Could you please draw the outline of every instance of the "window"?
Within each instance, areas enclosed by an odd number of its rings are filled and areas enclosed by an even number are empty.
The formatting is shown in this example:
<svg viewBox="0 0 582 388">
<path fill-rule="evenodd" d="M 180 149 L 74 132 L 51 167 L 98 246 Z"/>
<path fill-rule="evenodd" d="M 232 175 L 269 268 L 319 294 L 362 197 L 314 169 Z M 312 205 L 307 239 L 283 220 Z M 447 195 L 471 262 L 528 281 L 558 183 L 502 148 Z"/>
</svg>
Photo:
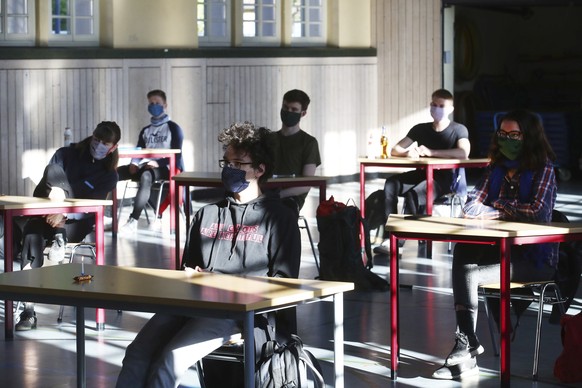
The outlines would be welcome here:
<svg viewBox="0 0 582 388">
<path fill-rule="evenodd" d="M 51 34 L 50 41 L 53 42 L 76 44 L 80 43 L 85 44 L 91 43 L 98 44 L 98 20 L 97 16 L 98 4 L 98 0 L 52 0 L 51 15 Z"/>
<path fill-rule="evenodd" d="M 279 6 L 277 0 L 242 0 L 243 22 L 243 43 L 279 43 L 279 29 Z"/>
<path fill-rule="evenodd" d="M 0 44 L 5 45 L 34 45 L 34 2 L 29 0 L 0 0 Z"/>
<path fill-rule="evenodd" d="M 325 0 L 293 0 L 292 5 L 292 39 L 293 43 L 318 43 L 325 42 L 325 25 L 324 21 L 325 11 L 324 6 Z"/>
<path fill-rule="evenodd" d="M 197 22 L 198 36 L 200 45 L 226 45 L 230 44 L 230 28 L 231 0 L 198 0 L 197 5 Z"/>
</svg>

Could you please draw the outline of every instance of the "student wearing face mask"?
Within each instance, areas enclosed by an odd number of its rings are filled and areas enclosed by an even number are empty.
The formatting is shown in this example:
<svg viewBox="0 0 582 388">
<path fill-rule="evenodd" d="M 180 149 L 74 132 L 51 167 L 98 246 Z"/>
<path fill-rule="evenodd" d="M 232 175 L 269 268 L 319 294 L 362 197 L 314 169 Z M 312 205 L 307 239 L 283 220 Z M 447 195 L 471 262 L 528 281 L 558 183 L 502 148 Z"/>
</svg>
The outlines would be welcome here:
<svg viewBox="0 0 582 388">
<path fill-rule="evenodd" d="M 125 165 L 118 168 L 119 180 L 134 180 L 139 182 L 139 188 L 135 196 L 133 209 L 126 223 L 120 228 L 119 233 L 128 235 L 134 233 L 137 229 L 137 222 L 150 197 L 152 185 L 156 181 L 162 179 L 169 180 L 169 162 L 168 158 L 150 159 L 133 158 L 129 165 Z M 147 95 L 148 104 L 147 109 L 151 117 L 150 124 L 141 130 L 136 147 L 155 149 L 182 149 L 183 137 L 183 132 L 180 126 L 172 120 L 166 112 L 167 106 L 167 101 L 165 92 L 161 90 L 151 90 Z M 184 170 L 184 166 L 181 152 L 176 155 L 176 167 L 180 172 Z"/>
<path fill-rule="evenodd" d="M 256 127 L 249 122 L 233 124 L 219 133 L 218 140 L 223 144 L 224 154 L 218 165 L 222 168 L 222 180 L 227 193 L 225 198 L 214 204 L 204 206 L 195 215 L 189 230 L 183 256 L 182 267 L 187 273 L 210 272 L 256 276 L 285 277 L 298 277 L 300 261 L 300 238 L 296 215 L 275 194 L 261 191 L 261 185 L 271 176 L 273 169 L 273 150 L 268 129 Z M 234 335 L 241 332 L 240 321 L 222 318 L 172 316 L 156 313 L 140 331 L 133 342 L 128 346 L 116 387 L 176 387 L 189 368 L 202 358 L 225 343 Z M 278 320 L 277 331 L 281 328 Z"/>
<path fill-rule="evenodd" d="M 434 121 L 415 125 L 391 150 L 391 156 L 416 158 L 425 157 L 466 159 L 469 155 L 470 149 L 468 130 L 464 125 L 451 121 L 450 116 L 454 111 L 453 96 L 448 90 L 440 89 L 433 92 L 430 107 L 430 114 Z M 398 196 L 404 197 L 404 205 L 407 214 L 420 214 L 420 208 L 426 206 L 426 194 L 427 186 L 425 170 L 420 169 L 391 176 L 385 182 L 384 190 L 385 198 L 385 214 L 386 218 L 391 214 L 397 212 Z M 434 170 L 433 198 L 437 198 L 450 192 L 450 188 L 453 181 L 453 170 Z M 388 239 L 383 244 L 373 249 L 377 253 L 388 253 Z M 463 169 L 460 178 L 462 186 L 461 191 L 466 189 L 466 183 Z"/>
<path fill-rule="evenodd" d="M 118 161 L 117 145 L 121 136 L 121 130 L 115 122 L 104 121 L 97 125 L 92 135 L 81 141 L 59 149 L 54 154 L 45 168 L 43 176 L 34 191 L 34 196 L 60 200 L 66 198 L 105 199 L 119 181 L 116 169 Z M 44 260 L 43 251 L 48 242 L 53 240 L 48 256 L 49 260 L 60 263 L 64 258 L 66 241 L 81 242 L 92 230 L 95 222 L 94 214 L 81 214 L 53 214 L 45 216 L 28 218 L 22 228 L 22 268 L 42 267 Z M 20 315 L 20 319 L 14 330 L 21 331 L 36 329 L 37 321 L 33 303 L 25 303 L 25 309 Z"/>
<path fill-rule="evenodd" d="M 273 134 L 276 153 L 276 162 L 273 176 L 314 176 L 317 168 L 321 162 L 317 139 L 304 131 L 300 127 L 300 121 L 306 115 L 310 100 L 309 96 L 301 90 L 294 89 L 284 93 L 280 114 L 282 124 L 281 129 Z M 299 210 L 302 208 L 310 188 L 305 186 L 280 190 L 280 196 L 294 202 Z"/>
<path fill-rule="evenodd" d="M 550 223 L 557 194 L 556 180 L 553 163 L 555 156 L 547 139 L 540 118 L 535 114 L 525 110 L 515 110 L 506 114 L 500 121 L 498 130 L 493 137 L 489 155 L 491 162 L 484 175 L 469 194 L 463 210 L 465 218 L 484 219 L 494 219 L 530 223 Z M 458 244 L 454 248 L 452 271 L 452 286 L 457 329 L 455 333 L 455 343 L 443 366 L 433 373 L 433 377 L 439 379 L 459 379 L 479 374 L 476 357 L 485 352 L 476 335 L 478 307 L 478 286 L 499 282 L 500 264 L 499 247 L 495 245 Z M 544 243 L 539 244 L 511 245 L 510 281 L 531 282 L 554 279 L 558 261 L 558 243 Z"/>
</svg>

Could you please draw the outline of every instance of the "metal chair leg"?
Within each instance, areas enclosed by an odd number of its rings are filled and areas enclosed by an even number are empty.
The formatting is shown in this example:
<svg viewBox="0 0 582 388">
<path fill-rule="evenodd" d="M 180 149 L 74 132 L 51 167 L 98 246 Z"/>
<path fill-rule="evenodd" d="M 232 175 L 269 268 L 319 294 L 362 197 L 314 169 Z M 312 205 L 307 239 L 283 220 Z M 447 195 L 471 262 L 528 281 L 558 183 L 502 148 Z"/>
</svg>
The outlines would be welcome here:
<svg viewBox="0 0 582 388">
<path fill-rule="evenodd" d="M 320 274 L 320 267 L 315 247 L 313 241 L 312 237 L 307 220 L 304 216 L 300 216 L 300 219 L 302 219 L 304 223 L 304 228 L 306 229 L 310 243 L 315 262 L 318 273 L 319 276 Z"/>
</svg>

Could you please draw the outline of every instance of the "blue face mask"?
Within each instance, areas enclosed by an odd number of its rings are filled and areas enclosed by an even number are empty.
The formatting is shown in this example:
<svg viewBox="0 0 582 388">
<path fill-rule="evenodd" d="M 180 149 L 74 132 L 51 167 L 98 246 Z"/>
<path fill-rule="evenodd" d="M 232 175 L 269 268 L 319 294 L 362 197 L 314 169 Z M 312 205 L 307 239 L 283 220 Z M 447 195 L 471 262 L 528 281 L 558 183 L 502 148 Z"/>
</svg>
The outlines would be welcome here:
<svg viewBox="0 0 582 388">
<path fill-rule="evenodd" d="M 249 183 L 246 179 L 246 172 L 242 170 L 233 168 L 228 166 L 225 166 L 222 171 L 221 177 L 223 185 L 228 192 L 239 193 L 246 189 L 249 185 Z"/>
<path fill-rule="evenodd" d="M 90 152 L 92 156 L 95 160 L 101 160 L 105 158 L 108 154 L 111 147 L 108 146 L 102 143 L 98 140 L 96 139 L 92 139 L 90 145 Z"/>
<path fill-rule="evenodd" d="M 157 117 L 163 114 L 164 110 L 164 108 L 162 105 L 158 104 L 149 104 L 148 107 L 148 111 L 153 117 Z"/>
</svg>

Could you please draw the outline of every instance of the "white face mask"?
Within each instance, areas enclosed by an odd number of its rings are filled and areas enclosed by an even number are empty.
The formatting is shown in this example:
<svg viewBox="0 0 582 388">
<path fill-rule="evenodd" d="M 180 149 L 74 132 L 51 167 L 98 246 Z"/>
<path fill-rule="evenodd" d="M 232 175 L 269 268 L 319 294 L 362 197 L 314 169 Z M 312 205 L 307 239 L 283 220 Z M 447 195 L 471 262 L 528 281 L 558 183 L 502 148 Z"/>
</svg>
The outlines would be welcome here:
<svg viewBox="0 0 582 388">
<path fill-rule="evenodd" d="M 441 121 L 448 115 L 446 111 L 446 108 L 442 107 L 432 106 L 431 104 L 430 108 L 430 112 L 431 116 L 436 122 L 440 122 Z"/>
<path fill-rule="evenodd" d="M 100 160 L 105 158 L 109 152 L 109 150 L 112 148 L 102 143 L 98 140 L 94 138 L 91 140 L 90 147 L 90 152 L 92 156 L 95 160 Z"/>
</svg>

